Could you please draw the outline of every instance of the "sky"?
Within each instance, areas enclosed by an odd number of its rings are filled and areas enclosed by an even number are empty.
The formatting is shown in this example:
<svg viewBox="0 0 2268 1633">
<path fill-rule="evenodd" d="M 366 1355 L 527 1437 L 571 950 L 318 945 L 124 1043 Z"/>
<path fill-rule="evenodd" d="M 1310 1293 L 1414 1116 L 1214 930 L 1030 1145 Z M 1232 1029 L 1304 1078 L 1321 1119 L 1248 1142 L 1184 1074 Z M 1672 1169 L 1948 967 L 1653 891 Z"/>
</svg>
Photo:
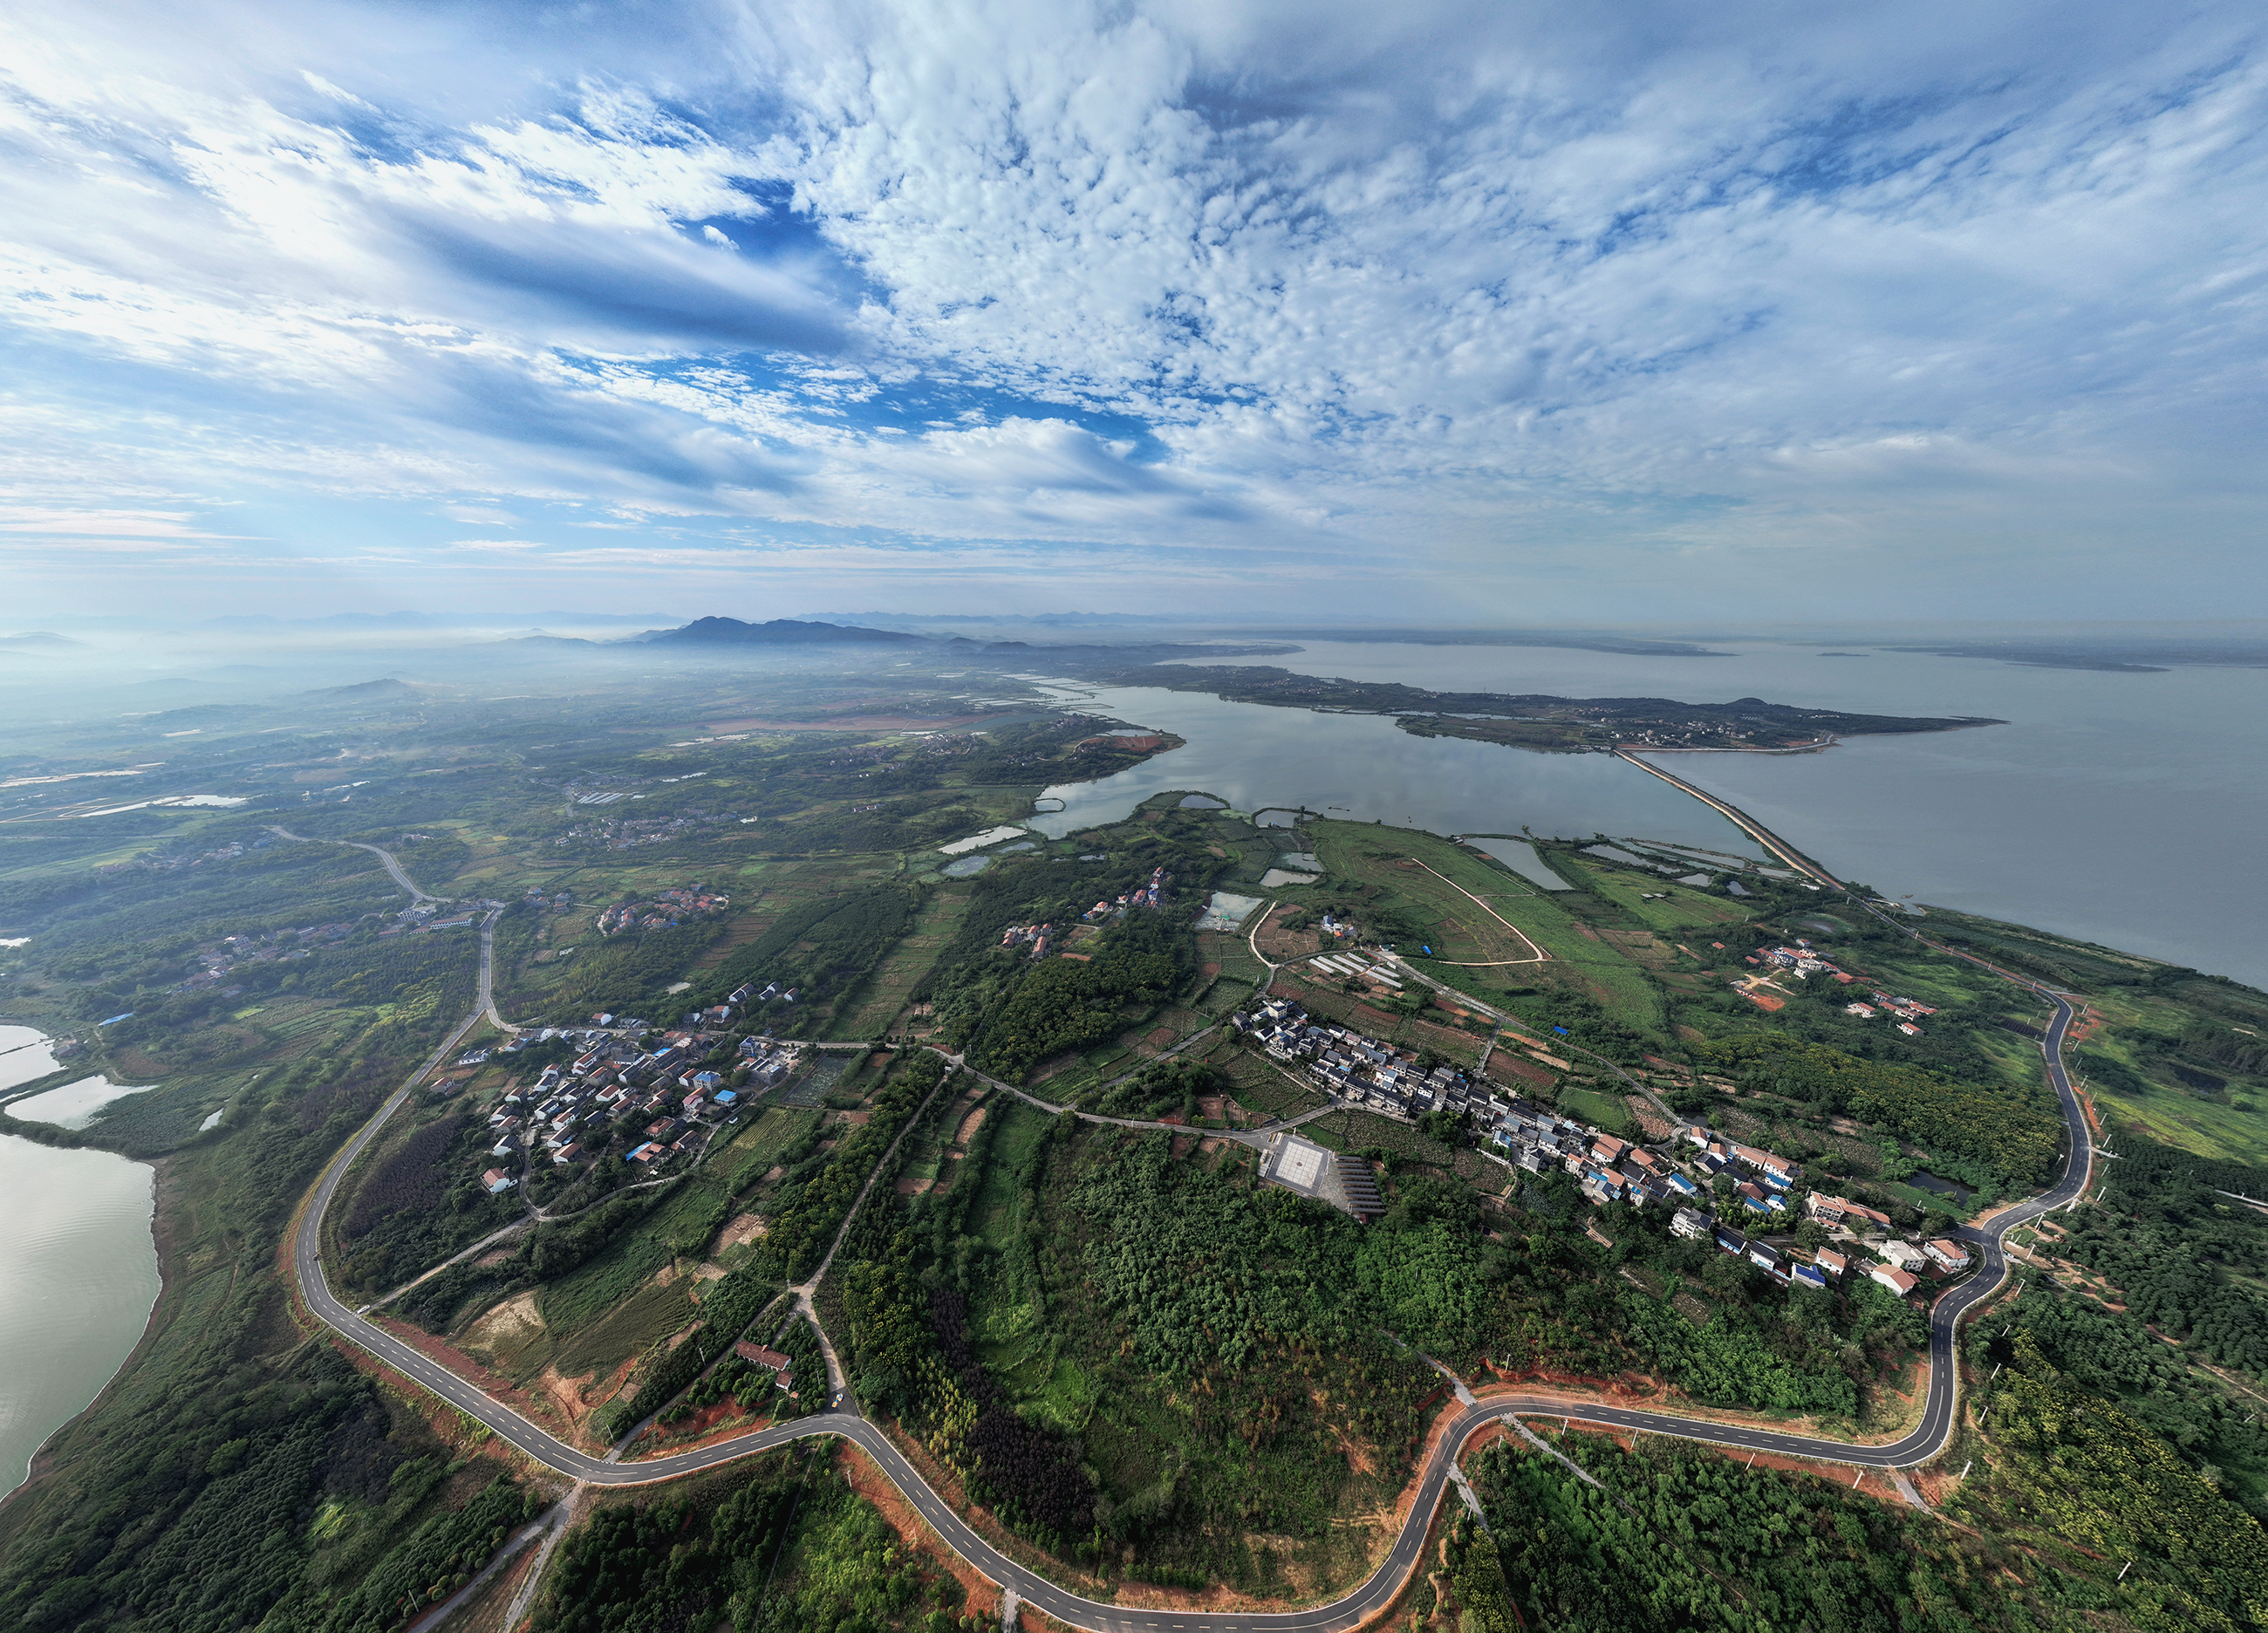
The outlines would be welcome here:
<svg viewBox="0 0 2268 1633">
<path fill-rule="evenodd" d="M 20 0 L 0 18 L 0 572 L 11 620 L 516 607 L 770 616 L 845 606 L 956 614 L 1086 611 L 1533 624 L 1815 617 L 2226 618 L 2268 615 L 2264 389 L 2268 349 L 2268 26 L 2257 7 L 2094 4 L 1357 4 L 961 0 L 957 4 L 387 4 Z"/>
</svg>

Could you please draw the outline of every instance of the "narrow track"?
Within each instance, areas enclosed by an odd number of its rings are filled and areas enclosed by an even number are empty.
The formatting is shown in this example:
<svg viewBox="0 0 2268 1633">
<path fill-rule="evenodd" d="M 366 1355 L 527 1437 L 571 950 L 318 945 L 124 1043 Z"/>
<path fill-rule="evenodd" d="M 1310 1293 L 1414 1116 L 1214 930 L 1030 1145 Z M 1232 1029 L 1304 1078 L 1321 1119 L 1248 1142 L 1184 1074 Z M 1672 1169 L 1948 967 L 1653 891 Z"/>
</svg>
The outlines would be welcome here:
<svg viewBox="0 0 2268 1633">
<path fill-rule="evenodd" d="M 486 1427 L 535 1463 L 591 1486 L 634 1486 L 671 1480 L 817 1435 L 837 1435 L 865 1451 L 948 1547 L 988 1578 L 1061 1622 L 1096 1633 L 1346 1633 L 1392 1602 L 1418 1563 L 1458 1453 L 1471 1434 L 1490 1423 L 1527 1416 L 1557 1418 L 1861 1468 L 1889 1470 L 1923 1463 L 1941 1451 L 1957 1423 L 1957 1324 L 1965 1313 L 1999 1291 L 2010 1273 L 2002 1241 L 2008 1231 L 2078 1199 L 2089 1181 L 2092 1150 L 2084 1113 L 2061 1063 L 2061 1048 L 2074 1012 L 2068 997 L 2005 971 L 1993 971 L 2051 1001 L 2055 1008 L 2042 1046 L 2045 1068 L 2059 1098 L 2070 1144 L 2063 1179 L 2045 1193 L 2003 1213 L 1986 1228 L 1956 1232 L 1980 1249 L 1978 1274 L 1940 1298 L 1929 1314 L 1928 1385 L 1920 1423 L 1900 1440 L 1874 1445 L 1524 1394 L 1495 1394 L 1462 1407 L 1434 1441 L 1402 1531 L 1374 1573 L 1345 1597 L 1329 1604 L 1282 1614 L 1137 1608 L 1086 1600 L 999 1553 L 932 1489 L 880 1426 L 862 1416 L 846 1389 L 839 1408 L 707 1447 L 640 1462 L 615 1462 L 566 1444 L 343 1304 L 330 1290 L 319 1255 L 321 1223 L 350 1166 L 456 1042 L 489 1013 L 495 907 L 483 925 L 478 1005 L 335 1156 L 318 1180 L 292 1225 L 291 1258 L 298 1291 L 308 1310 L 341 1336 Z"/>
</svg>

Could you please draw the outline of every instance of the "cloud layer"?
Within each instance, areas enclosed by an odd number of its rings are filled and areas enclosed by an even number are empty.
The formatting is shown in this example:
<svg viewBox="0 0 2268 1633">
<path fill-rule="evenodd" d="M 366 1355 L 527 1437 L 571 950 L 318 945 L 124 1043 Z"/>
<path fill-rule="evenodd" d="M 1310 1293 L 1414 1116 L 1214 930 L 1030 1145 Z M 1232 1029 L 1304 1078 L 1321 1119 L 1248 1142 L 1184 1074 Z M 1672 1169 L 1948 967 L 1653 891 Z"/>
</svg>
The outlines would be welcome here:
<svg viewBox="0 0 2268 1633">
<path fill-rule="evenodd" d="M 1659 7 L 1578 18 L 1565 8 L 1053 4 L 407 9 L 330 5 L 18 9 L 0 45 L 0 327 L 11 349 L 0 555 L 44 607 L 120 594 L 114 558 L 143 548 L 151 594 L 291 611 L 550 579 L 599 607 L 627 574 L 703 603 L 836 605 L 865 577 L 946 611 L 1263 595 L 1283 611 L 1606 618 L 1808 613 L 2258 614 L 2268 53 L 2239 9 Z"/>
</svg>

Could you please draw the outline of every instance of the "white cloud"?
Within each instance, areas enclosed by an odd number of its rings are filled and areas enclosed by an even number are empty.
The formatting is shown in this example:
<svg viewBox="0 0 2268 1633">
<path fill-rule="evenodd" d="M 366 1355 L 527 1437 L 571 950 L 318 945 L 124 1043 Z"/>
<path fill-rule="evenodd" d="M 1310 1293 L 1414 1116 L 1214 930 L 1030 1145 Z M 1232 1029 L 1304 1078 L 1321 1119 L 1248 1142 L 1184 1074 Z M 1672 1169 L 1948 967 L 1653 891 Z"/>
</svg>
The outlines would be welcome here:
<svg viewBox="0 0 2268 1633">
<path fill-rule="evenodd" d="M 532 506 L 581 507 L 564 526 L 733 526 L 882 540 L 878 558 L 982 579 L 1004 549 L 1022 561 L 1309 565 L 1298 591 L 1329 600 L 1334 571 L 1381 560 L 1447 598 L 1506 594 L 1540 577 L 1605 596 L 1594 615 L 1650 592 L 1675 612 L 1738 578 L 1742 609 L 1799 545 L 1821 566 L 1789 595 L 1848 597 L 1898 557 L 1971 596 L 2019 595 L 2051 538 L 2079 561 L 2071 607 L 2124 593 L 2115 555 L 2135 539 L 2248 584 L 2259 513 L 2264 55 L 2242 18 L 2016 5 L 1908 11 L 1292 6 L 995 0 L 954 8 L 804 3 L 686 11 L 666 34 L 600 13 L 558 30 L 247 3 L 206 16 L 26 9 L 0 58 L 0 321 L 45 359 L 0 407 L 26 500 L 89 490 L 191 521 L 222 497 L 284 507 L 401 498 L 465 526 L 520 530 Z M 409 548 L 559 567 L 557 551 L 434 537 Z M 710 570 L 715 551 L 658 542 L 657 570 Z"/>
</svg>

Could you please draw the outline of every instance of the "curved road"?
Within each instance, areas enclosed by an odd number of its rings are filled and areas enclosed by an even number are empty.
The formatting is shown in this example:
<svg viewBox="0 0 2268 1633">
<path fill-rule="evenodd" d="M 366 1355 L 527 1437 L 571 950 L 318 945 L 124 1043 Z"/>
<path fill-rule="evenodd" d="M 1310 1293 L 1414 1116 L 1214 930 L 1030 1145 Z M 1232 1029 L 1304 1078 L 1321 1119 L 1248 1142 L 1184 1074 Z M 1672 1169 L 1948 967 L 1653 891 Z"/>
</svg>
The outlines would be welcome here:
<svg viewBox="0 0 2268 1633">
<path fill-rule="evenodd" d="M 1380 1568 L 1350 1594 L 1333 1603 L 1282 1614 L 1124 1607 L 1084 1599 L 1009 1559 L 983 1538 L 933 1490 L 879 1426 L 859 1416 L 846 1390 L 842 1407 L 713 1445 L 644 1462 L 617 1463 L 566 1444 L 358 1313 L 332 1293 L 319 1261 L 320 1225 L 348 1169 L 423 1078 L 489 1009 L 493 908 L 484 927 L 479 1006 L 338 1152 L 322 1173 L 292 1227 L 291 1256 L 298 1291 L 309 1310 L 344 1338 L 483 1425 L 536 1463 L 591 1485 L 630 1486 L 669 1480 L 815 1435 L 837 1435 L 856 1444 L 873 1460 L 944 1541 L 978 1571 L 1051 1616 L 1093 1633 L 1345 1633 L 1391 1602 L 1418 1564 L 1460 1448 L 1486 1423 L 1516 1416 L 1559 1417 L 1725 1446 L 1875 1469 L 1906 1467 L 1935 1456 L 1952 1433 L 1957 1404 L 1956 1328 L 1961 1316 L 2001 1287 L 2008 1269 L 2001 1241 L 2007 1231 L 2079 1197 L 2089 1180 L 2092 1150 L 2085 1116 L 2061 1062 L 2061 1048 L 2074 1011 L 2064 996 L 2008 975 L 2056 1005 L 2042 1046 L 2046 1069 L 2059 1098 L 2070 1144 L 2064 1178 L 2050 1190 L 1999 1215 L 1986 1228 L 1959 1232 L 1979 1248 L 1978 1273 L 1940 1298 L 1930 1313 L 1929 1381 L 1920 1423 L 1893 1444 L 1863 1445 L 1538 1395 L 1501 1394 L 1464 1404 L 1435 1439 L 1403 1529 Z"/>
</svg>

